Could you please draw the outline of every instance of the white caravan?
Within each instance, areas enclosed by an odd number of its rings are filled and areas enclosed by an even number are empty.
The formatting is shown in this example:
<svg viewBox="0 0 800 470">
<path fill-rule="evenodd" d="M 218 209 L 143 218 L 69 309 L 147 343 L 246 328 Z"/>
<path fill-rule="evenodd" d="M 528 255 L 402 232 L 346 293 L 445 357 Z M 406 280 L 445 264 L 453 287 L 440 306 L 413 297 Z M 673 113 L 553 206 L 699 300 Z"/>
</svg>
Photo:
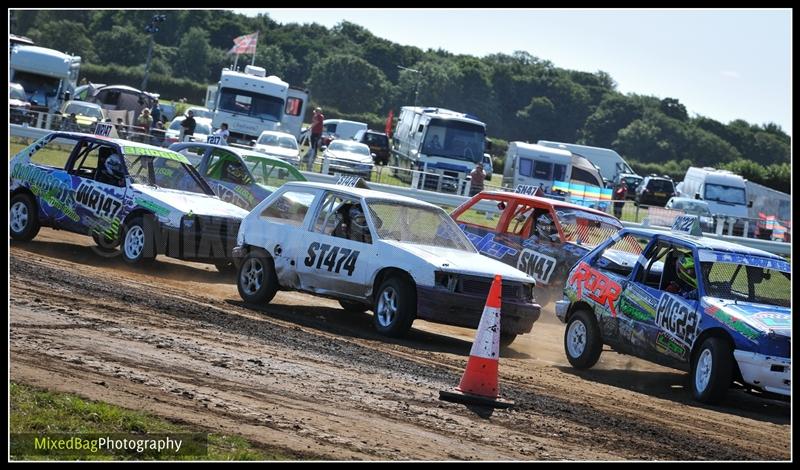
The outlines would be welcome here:
<svg viewBox="0 0 800 470">
<path fill-rule="evenodd" d="M 22 45 L 15 45 L 11 51 L 9 61 L 9 82 L 19 83 L 24 88 L 33 111 L 45 111 L 51 113 L 56 113 L 64 102 L 71 99 L 76 87 L 81 61 L 80 56 L 73 56 L 51 49 L 36 46 Z"/>
<path fill-rule="evenodd" d="M 502 185 L 506 187 L 515 188 L 519 185 L 541 186 L 548 193 L 554 181 L 563 181 L 594 186 L 603 187 L 602 177 L 595 167 L 586 159 L 567 150 L 516 141 L 509 143 L 504 165 Z"/>
<path fill-rule="evenodd" d="M 568 150 L 587 159 L 593 164 L 599 168 L 600 173 L 607 184 L 614 181 L 616 177 L 619 173 L 627 173 L 636 174 L 622 157 L 615 151 L 610 149 L 574 144 L 549 141 L 543 140 L 539 140 L 537 144 L 549 147 Z"/>
</svg>

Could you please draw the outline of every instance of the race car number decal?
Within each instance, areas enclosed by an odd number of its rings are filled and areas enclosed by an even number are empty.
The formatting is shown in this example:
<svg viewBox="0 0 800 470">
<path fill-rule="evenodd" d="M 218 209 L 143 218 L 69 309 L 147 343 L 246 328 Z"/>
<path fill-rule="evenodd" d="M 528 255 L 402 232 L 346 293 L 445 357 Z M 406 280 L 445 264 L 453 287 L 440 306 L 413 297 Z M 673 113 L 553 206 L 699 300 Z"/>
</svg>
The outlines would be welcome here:
<svg viewBox="0 0 800 470">
<path fill-rule="evenodd" d="M 574 270 L 569 279 L 569 285 L 575 287 L 578 299 L 582 298 L 583 290 L 586 289 L 588 298 L 601 305 L 606 305 L 611 313 L 612 317 L 616 317 L 617 313 L 614 304 L 617 300 L 622 290 L 619 284 L 601 272 L 593 268 L 585 262 L 581 262 Z"/>
<path fill-rule="evenodd" d="M 531 275 L 538 281 L 544 284 L 548 284 L 556 264 L 556 259 L 538 252 L 528 249 L 524 249 L 521 254 L 516 268 Z"/>
<path fill-rule="evenodd" d="M 331 245 L 317 242 L 312 242 L 308 249 L 308 255 L 304 261 L 305 266 L 313 268 L 316 260 L 316 269 L 325 269 L 327 266 L 327 271 L 332 272 L 339 273 L 343 270 L 347 272 L 348 276 L 352 276 L 360 251 Z"/>
<path fill-rule="evenodd" d="M 698 331 L 700 320 L 699 314 L 693 306 L 682 301 L 676 296 L 664 294 L 659 301 L 656 318 L 656 325 L 672 335 L 676 339 L 680 342 L 686 345 L 691 346 L 696 338 Z"/>
<path fill-rule="evenodd" d="M 91 184 L 85 183 L 81 183 L 77 189 L 75 196 L 75 201 L 80 204 L 92 210 L 96 216 L 109 217 L 115 217 L 122 206 L 122 201 L 103 191 L 99 188 Z"/>
</svg>

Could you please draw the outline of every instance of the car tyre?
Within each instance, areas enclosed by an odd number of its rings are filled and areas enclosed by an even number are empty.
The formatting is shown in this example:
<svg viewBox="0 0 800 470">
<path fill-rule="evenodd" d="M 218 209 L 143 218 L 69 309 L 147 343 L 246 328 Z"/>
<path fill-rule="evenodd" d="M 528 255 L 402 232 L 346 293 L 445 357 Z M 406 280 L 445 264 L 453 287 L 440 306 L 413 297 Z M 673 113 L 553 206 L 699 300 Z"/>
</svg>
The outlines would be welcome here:
<svg viewBox="0 0 800 470">
<path fill-rule="evenodd" d="M 279 285 L 272 258 L 257 251 L 251 251 L 242 261 L 239 267 L 237 275 L 237 288 L 242 299 L 246 302 L 254 304 L 265 304 L 270 302 L 274 297 L 279 289 Z"/>
<path fill-rule="evenodd" d="M 340 299 L 339 303 L 344 310 L 350 313 L 363 313 L 369 310 L 369 306 L 361 302 Z"/>
<path fill-rule="evenodd" d="M 416 294 L 414 289 L 408 281 L 396 276 L 392 276 L 382 282 L 375 297 L 373 321 L 376 329 L 380 334 L 391 337 L 399 337 L 405 335 L 410 329 L 416 315 Z"/>
<path fill-rule="evenodd" d="M 237 273 L 238 269 L 233 262 L 229 261 L 219 261 L 214 263 L 215 267 L 219 272 L 224 275 L 233 275 Z"/>
<path fill-rule="evenodd" d="M 715 404 L 721 401 L 732 383 L 734 358 L 730 344 L 721 337 L 708 337 L 703 342 L 692 358 L 691 376 L 690 378 L 692 394 L 697 401 L 708 404 Z"/>
<path fill-rule="evenodd" d="M 147 221 L 146 216 L 138 216 L 125 223 L 123 230 L 121 245 L 122 257 L 125 262 L 132 265 L 140 265 L 149 264 L 153 262 L 155 258 L 155 241 L 151 223 Z"/>
<path fill-rule="evenodd" d="M 570 317 L 565 330 L 564 343 L 565 350 L 568 360 L 572 366 L 578 369 L 585 369 L 590 368 L 597 363 L 602 351 L 602 338 L 594 315 L 590 312 L 586 310 L 579 310 Z"/>
<path fill-rule="evenodd" d="M 41 227 L 38 216 L 38 208 L 32 197 L 29 194 L 21 193 L 14 196 L 10 202 L 10 209 L 9 230 L 11 238 L 18 241 L 31 241 L 37 234 Z"/>
</svg>

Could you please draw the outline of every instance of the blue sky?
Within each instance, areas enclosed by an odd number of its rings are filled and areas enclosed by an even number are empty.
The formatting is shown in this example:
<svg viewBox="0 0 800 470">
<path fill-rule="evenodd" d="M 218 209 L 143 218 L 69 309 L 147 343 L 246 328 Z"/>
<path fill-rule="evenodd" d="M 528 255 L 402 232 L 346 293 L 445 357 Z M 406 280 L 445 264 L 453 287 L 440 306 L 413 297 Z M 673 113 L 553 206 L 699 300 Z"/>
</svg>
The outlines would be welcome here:
<svg viewBox="0 0 800 470">
<path fill-rule="evenodd" d="M 792 134 L 791 97 L 791 10 L 752 10 L 623 10 L 503 9 L 491 10 L 415 9 L 340 9 L 237 9 L 233 11 L 253 16 L 263 12 L 279 23 L 318 23 L 330 28 L 344 19 L 363 26 L 376 35 L 397 43 L 423 48 L 440 48 L 455 53 L 482 56 L 496 52 L 511 53 L 516 50 L 523 50 L 563 68 L 593 72 L 603 70 L 612 76 L 621 92 L 677 98 L 686 106 L 691 115 L 700 114 L 726 123 L 739 118 L 758 124 L 773 122 Z"/>
</svg>

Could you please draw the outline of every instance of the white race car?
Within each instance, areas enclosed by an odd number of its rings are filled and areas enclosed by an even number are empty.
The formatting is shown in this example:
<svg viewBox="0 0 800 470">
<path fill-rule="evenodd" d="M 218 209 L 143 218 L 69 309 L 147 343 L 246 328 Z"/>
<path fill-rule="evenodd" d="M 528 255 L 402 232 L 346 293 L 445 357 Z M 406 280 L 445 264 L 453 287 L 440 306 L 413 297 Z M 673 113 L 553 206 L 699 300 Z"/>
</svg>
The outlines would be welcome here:
<svg viewBox="0 0 800 470">
<path fill-rule="evenodd" d="M 239 265 L 237 284 L 240 295 L 246 302 L 261 303 L 270 302 L 278 290 L 296 290 L 337 299 L 345 310 L 355 312 L 374 311 L 374 325 L 379 333 L 389 336 L 401 336 L 409 330 L 415 318 L 451 325 L 477 328 L 494 274 L 502 275 L 501 344 L 510 344 L 517 335 L 530 332 L 540 313 L 540 307 L 534 300 L 535 279 L 509 265 L 480 255 L 447 213 L 439 207 L 409 198 L 366 189 L 320 183 L 298 182 L 286 184 L 255 207 L 241 224 L 233 254 Z"/>
</svg>

